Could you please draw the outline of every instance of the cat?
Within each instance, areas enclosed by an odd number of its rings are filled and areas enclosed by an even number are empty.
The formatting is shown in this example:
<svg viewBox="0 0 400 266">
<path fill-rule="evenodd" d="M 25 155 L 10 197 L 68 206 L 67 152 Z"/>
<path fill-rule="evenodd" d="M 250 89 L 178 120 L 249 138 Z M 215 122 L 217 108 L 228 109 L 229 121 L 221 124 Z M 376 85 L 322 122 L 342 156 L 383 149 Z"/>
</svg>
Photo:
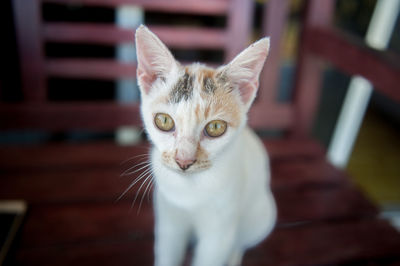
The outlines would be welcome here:
<svg viewBox="0 0 400 266">
<path fill-rule="evenodd" d="M 152 144 L 150 158 L 152 171 L 155 181 L 154 200 L 155 222 L 155 266 L 176 266 L 183 262 L 188 244 L 192 238 L 196 239 L 192 261 L 193 266 L 207 266 L 240 265 L 244 251 L 262 241 L 273 229 L 276 219 L 276 208 L 274 199 L 269 186 L 269 168 L 267 154 L 262 143 L 255 134 L 246 124 L 248 111 L 256 95 L 258 87 L 258 80 L 269 50 L 269 38 L 264 38 L 251 45 L 228 64 L 214 69 L 198 63 L 184 66 L 177 62 L 171 53 L 158 37 L 142 24 L 136 31 L 137 77 L 141 95 L 141 113 L 145 129 Z"/>
</svg>

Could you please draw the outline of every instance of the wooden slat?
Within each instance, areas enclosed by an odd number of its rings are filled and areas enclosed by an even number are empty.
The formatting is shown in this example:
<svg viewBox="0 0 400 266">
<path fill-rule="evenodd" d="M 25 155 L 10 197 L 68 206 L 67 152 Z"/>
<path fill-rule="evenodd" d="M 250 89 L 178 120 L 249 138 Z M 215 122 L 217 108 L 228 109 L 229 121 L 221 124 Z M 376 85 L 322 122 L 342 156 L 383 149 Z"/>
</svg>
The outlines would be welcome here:
<svg viewBox="0 0 400 266">
<path fill-rule="evenodd" d="M 65 168 L 74 168 L 115 166 L 128 159 L 139 154 L 149 154 L 149 147 L 148 143 L 132 146 L 119 146 L 112 142 L 94 142 L 92 143 L 77 144 L 69 143 L 59 143 L 47 144 L 39 146 L 0 146 L 0 168 L 3 172 L 8 171 L 14 172 L 20 169 L 34 171 Z M 264 140 L 264 143 L 272 160 L 283 160 L 292 159 L 297 157 L 304 158 L 322 157 L 324 152 L 320 145 L 311 139 L 287 139 L 283 138 L 275 140 Z"/>
<path fill-rule="evenodd" d="M 292 133 L 296 135 L 308 135 L 311 128 L 317 108 L 319 100 L 320 87 L 322 79 L 322 66 L 319 60 L 308 53 L 307 48 L 309 35 L 305 33 L 305 29 L 312 27 L 319 26 L 329 27 L 332 19 L 334 8 L 334 0 L 318 1 L 320 0 L 310 0 L 306 2 L 306 9 L 305 16 L 303 20 L 303 28 L 298 56 L 298 63 L 295 80 L 294 100 L 295 118 Z"/>
<path fill-rule="evenodd" d="M 60 245 L 65 245 L 83 242 L 92 242 L 100 240 L 105 241 L 122 240 L 138 240 L 152 237 L 153 231 L 153 212 L 150 203 L 145 202 L 139 214 L 136 209 L 131 209 L 131 203 L 126 201 L 115 203 L 111 202 L 89 203 L 66 204 L 35 206 L 31 206 L 30 212 L 22 233 L 23 235 L 21 246 L 25 248 L 30 248 L 39 246 Z"/>
<path fill-rule="evenodd" d="M 302 176 L 298 177 L 303 180 L 303 184 L 296 187 L 290 187 L 283 189 L 273 189 L 278 208 L 278 226 L 283 226 L 287 224 L 316 221 L 345 219 L 361 217 L 375 217 L 378 213 L 377 208 L 367 200 L 365 196 L 356 188 L 349 184 L 330 184 L 321 182 L 317 184 L 306 183 Z M 325 179 L 320 174 L 319 179 Z M 297 178 L 298 176 L 292 177 Z"/>
<path fill-rule="evenodd" d="M 333 30 L 325 30 L 315 27 L 307 30 L 307 50 L 310 52 L 327 60 L 337 67 L 341 70 L 351 75 L 360 75 L 368 79 L 375 85 L 377 90 L 395 101 L 400 102 L 400 92 L 399 88 L 400 76 L 400 66 L 397 61 L 386 58 L 381 54 L 368 47 L 359 40 L 359 41 L 341 32 Z"/>
<path fill-rule="evenodd" d="M 283 130 L 287 129 L 291 127 L 293 123 L 293 112 L 291 104 L 274 104 L 268 105 L 263 102 L 258 102 L 256 100 L 249 112 L 249 125 L 254 128 L 259 129 L 279 129 Z"/>
<path fill-rule="evenodd" d="M 65 130 L 73 128 L 92 129 L 112 129 L 112 126 L 131 125 L 141 125 L 138 104 L 134 105 L 118 105 L 114 103 L 62 103 L 54 104 L 42 105 L 4 104 L 0 105 L 0 129 L 35 129 L 58 130 Z M 292 111 L 289 106 L 272 106 L 270 107 L 261 109 L 253 108 L 250 112 L 249 122 L 250 126 L 260 129 L 288 129 L 292 123 Z M 73 69 L 73 66 L 78 66 L 76 60 L 74 63 L 65 65 L 70 70 L 69 75 L 73 77 L 73 74 L 80 75 L 79 69 Z M 102 120 L 94 119 L 97 117 L 102 117 Z M 100 67 L 105 67 L 106 64 Z M 54 74 L 59 72 L 54 71 Z M 98 70 L 103 71 L 104 69 Z"/>
<path fill-rule="evenodd" d="M 141 125 L 140 113 L 138 104 L 126 104 L 106 103 L 50 103 L 45 105 L 25 104 L 4 104 L 0 105 L 0 129 L 27 129 L 58 130 L 85 129 L 112 130 L 119 126 L 128 125 Z"/>
<path fill-rule="evenodd" d="M 245 256 L 243 266 L 269 265 L 369 265 L 391 264 L 391 262 L 400 261 L 400 251 L 399 247 L 400 239 L 400 235 L 395 229 L 388 225 L 387 221 L 375 219 L 361 219 L 349 221 L 347 220 L 328 223 L 312 224 L 300 226 L 294 226 L 286 228 L 278 228 L 258 247 L 249 251 Z"/>
<path fill-rule="evenodd" d="M 348 263 L 348 265 L 363 265 L 367 264 L 380 265 L 385 264 L 396 265 L 400 259 L 398 246 L 399 240 L 399 234 L 384 221 L 380 220 L 358 220 L 354 221 L 344 221 L 336 223 L 324 223 L 317 225 L 308 225 L 289 228 L 277 228 L 269 238 L 260 245 L 248 251 L 245 255 L 243 261 L 243 266 L 276 265 L 334 265 Z M 132 240 L 88 242 L 83 242 L 72 245 L 64 245 L 44 247 L 37 247 L 29 249 L 22 249 L 17 252 L 17 259 L 18 265 L 123 265 L 131 264 L 138 265 L 153 265 L 153 241 L 151 238 L 138 241 Z"/>
<path fill-rule="evenodd" d="M 41 9 L 39 5 L 36 1 L 16 0 L 12 1 L 14 14 L 16 34 L 18 54 L 20 60 L 21 78 L 21 85 L 24 99 L 28 102 L 44 102 L 46 99 L 46 88 L 43 65 L 43 57 L 42 40 L 40 39 L 41 25 Z"/>
<path fill-rule="evenodd" d="M 230 2 L 228 18 L 227 20 L 228 40 L 227 47 L 225 55 L 225 62 L 228 62 L 234 58 L 238 54 L 248 45 L 248 41 L 250 38 L 252 23 L 253 5 L 252 1 L 235 0 L 231 0 Z"/>
<path fill-rule="evenodd" d="M 184 27 L 177 27 L 155 26 L 150 26 L 150 30 L 154 32 L 159 38 L 169 46 L 176 48 L 193 49 L 224 49 L 227 44 L 227 34 L 225 30 L 219 29 L 204 28 Z"/>
<path fill-rule="evenodd" d="M 271 0 L 264 4 L 263 29 L 263 34 L 270 37 L 270 51 L 265 65 L 260 77 L 260 88 L 261 90 L 259 95 L 263 102 L 270 103 L 276 102 L 276 97 L 281 67 L 281 56 L 282 40 L 289 10 L 289 0 Z"/>
<path fill-rule="evenodd" d="M 46 171 L 63 168 L 63 167 L 75 169 L 76 168 L 84 168 L 107 167 L 117 166 L 121 163 L 139 154 L 149 154 L 148 143 L 139 144 L 134 146 L 118 146 L 115 142 L 96 142 L 80 144 L 62 143 L 47 144 L 39 146 L 6 146 L 0 147 L 0 168 L 3 172 L 8 171 L 14 172 L 20 169 L 34 171 Z"/>
<path fill-rule="evenodd" d="M 102 203 L 129 206 L 125 210 L 129 211 L 137 193 L 137 199 L 131 211 L 137 213 L 141 202 L 147 204 L 148 198 L 151 198 L 151 192 L 145 192 L 148 182 L 138 191 L 142 183 L 141 181 L 134 187 L 120 200 L 116 201 L 140 173 L 127 177 L 119 177 L 119 168 L 107 169 L 96 169 L 76 170 L 70 171 L 61 169 L 53 172 L 26 173 L 4 174 L 0 175 L 0 199 L 17 199 L 22 198 L 30 204 L 59 204 L 63 205 L 79 203 L 92 204 Z M 356 217 L 371 217 L 377 215 L 377 209 L 367 201 L 364 195 L 340 176 L 337 181 L 333 180 L 324 181 L 324 172 L 316 171 L 315 175 L 319 180 L 313 183 L 308 180 L 309 176 L 303 173 L 292 176 L 272 175 L 273 190 L 278 207 L 278 223 L 283 225 L 288 223 L 317 221 Z M 275 185 L 290 180 L 290 178 L 297 180 L 297 184 L 291 184 L 287 187 Z M 310 172 L 315 163 L 308 162 Z M 291 164 L 287 163 L 286 168 L 293 169 Z M 59 206 L 56 211 L 62 213 Z"/>
<path fill-rule="evenodd" d="M 321 144 L 316 141 L 309 138 L 295 139 L 288 138 L 268 139 L 262 139 L 262 140 L 272 160 L 278 160 L 280 159 L 285 160 L 293 158 L 297 159 L 299 158 L 323 158 L 325 151 Z"/>
<path fill-rule="evenodd" d="M 154 265 L 153 246 L 153 239 L 147 239 L 138 241 L 134 240 L 109 241 L 87 242 L 83 242 L 65 246 L 58 246 L 38 247 L 18 250 L 14 265 L 23 265 L 30 266 L 34 265 L 47 266 L 55 266 L 53 265 L 64 266 L 76 265 L 95 266 L 136 265 L 147 266 Z"/>
<path fill-rule="evenodd" d="M 200 1 L 194 0 L 172 0 L 168 1 L 160 0 L 112 0 L 114 1 L 106 0 L 35 0 L 40 2 L 49 3 L 77 5 L 99 6 L 110 7 L 125 6 L 132 5 L 139 6 L 147 10 L 156 11 L 179 13 L 201 14 L 218 15 L 223 15 L 228 11 L 229 0 L 204 0 Z"/>
<path fill-rule="evenodd" d="M 59 22 L 57 23 L 45 23 L 43 27 L 44 40 L 52 42 L 83 43 L 112 45 L 124 43 L 134 43 L 134 29 L 121 28 L 110 24 L 76 23 L 67 23 Z M 224 49 L 226 41 L 226 33 L 222 30 L 191 27 L 179 27 L 153 26 L 149 28 L 165 43 L 171 47 L 189 49 Z"/>
<path fill-rule="evenodd" d="M 136 75 L 136 64 L 118 62 L 114 60 L 104 59 L 48 59 L 45 63 L 45 69 L 48 75 L 58 77 L 81 78 L 89 78 L 96 79 L 113 80 L 121 78 L 134 78 Z"/>
</svg>

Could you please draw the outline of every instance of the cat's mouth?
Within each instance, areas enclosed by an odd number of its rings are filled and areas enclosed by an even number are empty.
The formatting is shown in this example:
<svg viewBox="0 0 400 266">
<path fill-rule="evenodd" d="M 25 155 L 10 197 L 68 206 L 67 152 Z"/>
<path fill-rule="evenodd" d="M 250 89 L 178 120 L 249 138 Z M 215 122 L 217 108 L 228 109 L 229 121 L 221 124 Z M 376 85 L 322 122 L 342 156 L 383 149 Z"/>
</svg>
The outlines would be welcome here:
<svg viewBox="0 0 400 266">
<path fill-rule="evenodd" d="M 161 157 L 162 157 L 162 163 L 169 168 L 174 170 L 179 173 L 191 173 L 203 171 L 209 169 L 211 166 L 211 162 L 208 160 L 203 160 L 198 158 L 194 160 L 177 160 L 173 158 L 174 157 L 167 154 L 168 153 L 163 153 Z"/>
</svg>

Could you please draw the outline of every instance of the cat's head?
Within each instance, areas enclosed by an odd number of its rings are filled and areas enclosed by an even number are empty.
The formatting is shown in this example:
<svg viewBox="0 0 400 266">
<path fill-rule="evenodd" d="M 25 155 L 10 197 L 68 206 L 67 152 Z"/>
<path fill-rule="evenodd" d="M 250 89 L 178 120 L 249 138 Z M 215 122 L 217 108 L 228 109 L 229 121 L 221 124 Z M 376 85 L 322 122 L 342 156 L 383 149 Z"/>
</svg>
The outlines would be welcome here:
<svg viewBox="0 0 400 266">
<path fill-rule="evenodd" d="M 141 111 L 146 131 L 154 145 L 160 152 L 162 161 L 166 166 L 181 172 L 195 172 L 210 168 L 219 156 L 224 156 L 223 151 L 232 144 L 235 137 L 241 130 L 246 123 L 248 111 L 256 95 L 260 74 L 269 50 L 269 38 L 264 38 L 253 44 L 242 52 L 228 64 L 215 69 L 199 64 L 184 66 L 178 63 L 165 45 L 150 31 L 144 26 L 140 26 L 136 32 L 136 47 L 138 64 L 137 71 L 138 82 L 141 92 Z"/>
</svg>

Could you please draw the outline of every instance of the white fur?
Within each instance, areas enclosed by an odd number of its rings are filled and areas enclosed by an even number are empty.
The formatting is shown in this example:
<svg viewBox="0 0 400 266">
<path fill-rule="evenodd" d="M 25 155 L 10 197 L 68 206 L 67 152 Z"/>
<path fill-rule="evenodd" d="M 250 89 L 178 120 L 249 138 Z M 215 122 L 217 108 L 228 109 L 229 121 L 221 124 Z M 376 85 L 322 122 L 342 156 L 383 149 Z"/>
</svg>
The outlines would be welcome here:
<svg viewBox="0 0 400 266">
<path fill-rule="evenodd" d="M 157 39 L 157 46 L 151 44 L 156 36 L 143 26 L 137 30 L 137 43 L 141 43 L 137 54 L 149 55 L 151 49 L 162 49 L 153 53 L 160 55 L 167 55 L 168 60 L 154 60 L 154 56 L 139 56 L 139 66 L 150 65 L 145 61 L 158 62 L 156 67 L 163 79 L 155 78 L 150 87 L 143 87 L 139 77 L 142 98 L 141 111 L 146 130 L 153 144 L 151 160 L 155 181 L 155 266 L 173 266 L 181 264 L 189 241 L 194 236 L 196 240 L 193 261 L 193 266 L 205 266 L 240 265 L 243 254 L 246 249 L 258 243 L 268 235 L 274 226 L 276 218 L 276 209 L 274 200 L 270 190 L 268 158 L 261 141 L 246 125 L 247 111 L 256 94 L 258 83 L 258 77 L 267 53 L 268 42 L 265 38 L 244 51 L 228 65 L 220 68 L 219 71 L 224 71 L 235 84 L 237 88 L 232 92 L 235 105 L 240 111 L 239 124 L 235 127 L 229 127 L 223 135 L 217 138 L 206 137 L 203 132 L 205 126 L 208 122 L 218 119 L 231 124 L 229 113 L 215 112 L 212 116 L 200 121 L 195 115 L 195 105 L 203 112 L 208 105 L 221 104 L 206 101 L 200 96 L 201 89 L 196 81 L 191 100 L 172 104 L 163 100 L 167 97 L 172 88 L 184 71 L 173 58 L 169 58 L 169 52 L 164 51 L 166 47 Z M 207 157 L 204 161 L 203 168 L 195 164 L 186 171 L 182 171 L 173 159 L 174 154 L 180 153 L 184 156 L 196 156 L 196 150 L 199 145 L 207 152 Z M 161 132 L 153 123 L 155 113 L 167 113 L 175 120 L 175 130 L 171 132 Z M 141 76 L 149 76 L 153 70 L 147 67 L 141 67 Z M 190 67 L 194 71 L 200 71 L 204 66 L 195 64 Z M 244 74 L 239 75 L 241 68 Z"/>
</svg>

